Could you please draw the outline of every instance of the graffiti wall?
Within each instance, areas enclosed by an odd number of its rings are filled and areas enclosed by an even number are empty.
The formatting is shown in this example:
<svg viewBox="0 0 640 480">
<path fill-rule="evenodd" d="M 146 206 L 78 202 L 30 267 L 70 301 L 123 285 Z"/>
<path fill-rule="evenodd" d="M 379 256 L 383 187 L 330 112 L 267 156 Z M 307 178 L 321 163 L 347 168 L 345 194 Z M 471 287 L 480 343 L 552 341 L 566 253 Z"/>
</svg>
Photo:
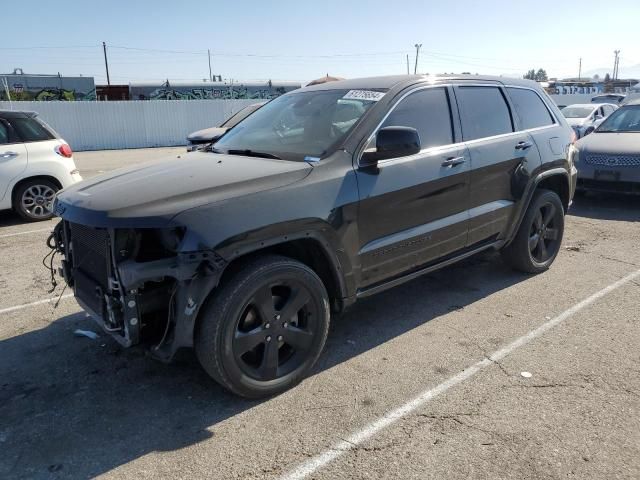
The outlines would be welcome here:
<svg viewBox="0 0 640 480">
<path fill-rule="evenodd" d="M 55 75 L 34 75 L 24 74 L 18 69 L 12 74 L 0 75 L 0 100 L 6 100 L 21 101 L 72 101 L 95 100 L 95 85 L 93 77 L 67 77 Z"/>
<path fill-rule="evenodd" d="M 221 83 L 191 84 L 175 84 L 167 82 L 161 85 L 145 84 L 130 84 L 130 99 L 135 100 L 189 100 L 218 99 L 222 100 L 241 99 L 272 99 L 296 88 L 300 88 L 301 84 L 297 83 L 287 83 L 241 84 L 232 85 Z"/>
</svg>

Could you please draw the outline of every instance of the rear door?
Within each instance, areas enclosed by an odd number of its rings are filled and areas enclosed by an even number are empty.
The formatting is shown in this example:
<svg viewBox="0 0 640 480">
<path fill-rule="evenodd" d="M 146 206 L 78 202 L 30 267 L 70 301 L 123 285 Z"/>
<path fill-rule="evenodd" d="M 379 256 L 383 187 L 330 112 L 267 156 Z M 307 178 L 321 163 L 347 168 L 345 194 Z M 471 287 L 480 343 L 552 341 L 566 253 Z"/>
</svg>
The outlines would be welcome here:
<svg viewBox="0 0 640 480">
<path fill-rule="evenodd" d="M 0 117 L 0 208 L 11 208 L 11 203 L 10 192 L 8 192 L 8 188 L 17 177 L 26 169 L 28 161 L 27 151 L 25 147 L 17 137 L 15 132 L 9 123 L 4 119 Z"/>
<path fill-rule="evenodd" d="M 49 173 L 51 170 L 50 166 L 52 161 L 61 162 L 65 160 L 56 154 L 56 148 L 64 142 L 57 138 L 55 132 L 43 122 L 36 117 L 26 115 L 23 117 L 11 118 L 9 121 L 14 130 L 24 143 L 29 156 L 29 166 L 30 174 Z"/>
<path fill-rule="evenodd" d="M 475 246 L 494 241 L 504 235 L 515 210 L 515 205 L 522 193 L 518 189 L 518 177 L 540 165 L 540 157 L 537 147 L 528 131 L 517 131 L 517 123 L 511 111 L 504 89 L 497 85 L 465 85 L 455 87 L 455 93 L 460 112 L 462 134 L 471 157 L 468 247 Z"/>
<path fill-rule="evenodd" d="M 469 189 L 469 157 L 461 141 L 455 108 L 450 87 L 438 86 L 434 87 L 421 87 L 409 93 L 394 106 L 380 127 L 401 126 L 416 128 L 420 137 L 421 150 L 418 154 L 380 161 L 376 169 L 358 169 L 357 174 L 360 197 L 358 225 L 363 286 L 373 284 L 416 268 L 465 247 L 467 232 L 467 216 Z"/>
</svg>

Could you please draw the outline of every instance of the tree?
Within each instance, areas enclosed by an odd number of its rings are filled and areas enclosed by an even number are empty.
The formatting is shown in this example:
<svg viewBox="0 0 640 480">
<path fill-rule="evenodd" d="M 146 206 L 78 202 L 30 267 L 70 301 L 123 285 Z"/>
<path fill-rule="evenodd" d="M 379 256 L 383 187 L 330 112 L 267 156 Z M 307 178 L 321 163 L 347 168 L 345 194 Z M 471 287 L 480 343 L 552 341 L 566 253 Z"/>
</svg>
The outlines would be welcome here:
<svg viewBox="0 0 640 480">
<path fill-rule="evenodd" d="M 594 74 L 593 77 L 593 81 L 597 82 L 598 81 L 600 80 L 600 76 L 598 74 Z"/>
<path fill-rule="evenodd" d="M 534 69 L 529 70 L 523 77 L 525 79 L 533 80 L 541 82 L 544 81 L 548 81 L 548 78 L 546 70 L 539 68 L 537 71 Z"/>
<path fill-rule="evenodd" d="M 609 83 L 611 80 L 611 78 L 608 72 L 605 76 L 604 81 L 605 83 Z"/>
<path fill-rule="evenodd" d="M 548 79 L 548 77 L 545 69 L 540 68 L 535 74 L 534 80 L 538 81 L 539 82 L 547 81 Z"/>
</svg>

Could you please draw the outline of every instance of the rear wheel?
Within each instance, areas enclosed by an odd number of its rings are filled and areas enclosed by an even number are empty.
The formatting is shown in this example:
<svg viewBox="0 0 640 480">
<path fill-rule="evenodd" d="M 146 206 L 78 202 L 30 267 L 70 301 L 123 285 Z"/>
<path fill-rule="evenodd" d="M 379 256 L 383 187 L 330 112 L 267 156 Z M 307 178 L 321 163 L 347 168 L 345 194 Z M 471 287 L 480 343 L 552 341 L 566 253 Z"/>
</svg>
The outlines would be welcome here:
<svg viewBox="0 0 640 480">
<path fill-rule="evenodd" d="M 514 240 L 502 250 L 503 257 L 508 264 L 518 270 L 529 273 L 539 273 L 548 269 L 555 259 L 559 251 L 564 231 L 564 210 L 561 200 L 555 192 L 541 189 L 536 191 Z"/>
<path fill-rule="evenodd" d="M 27 221 L 39 221 L 49 219 L 53 217 L 52 208 L 56 193 L 60 188 L 50 180 L 36 178 L 27 181 L 20 185 L 16 191 L 14 197 L 14 210 Z"/>
<path fill-rule="evenodd" d="M 233 274 L 231 278 L 215 291 L 202 312 L 195 340 L 196 353 L 204 369 L 219 383 L 236 394 L 250 398 L 256 398 L 276 394 L 297 384 L 309 371 L 315 363 L 321 352 L 327 336 L 329 324 L 329 299 L 325 288 L 319 277 L 306 265 L 288 258 L 274 255 L 250 261 Z"/>
</svg>

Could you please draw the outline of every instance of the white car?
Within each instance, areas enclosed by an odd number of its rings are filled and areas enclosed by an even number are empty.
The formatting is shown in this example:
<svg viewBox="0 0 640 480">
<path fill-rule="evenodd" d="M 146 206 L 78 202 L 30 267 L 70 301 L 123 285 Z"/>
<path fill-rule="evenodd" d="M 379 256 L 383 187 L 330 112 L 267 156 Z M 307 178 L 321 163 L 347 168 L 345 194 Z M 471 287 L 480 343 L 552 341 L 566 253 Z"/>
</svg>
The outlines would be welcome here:
<svg viewBox="0 0 640 480">
<path fill-rule="evenodd" d="M 27 221 L 36 221 L 49 219 L 53 216 L 52 207 L 55 196 L 58 191 L 82 180 L 74 161 L 71 148 L 53 129 L 37 117 L 36 112 L 10 111 L 0 111 L 0 210 L 13 209 Z"/>
<path fill-rule="evenodd" d="M 589 104 L 575 104 L 569 105 L 561 109 L 561 111 L 569 124 L 574 130 L 578 139 L 593 132 L 604 120 L 607 117 L 616 110 L 619 106 L 608 103 L 591 103 Z"/>
</svg>

